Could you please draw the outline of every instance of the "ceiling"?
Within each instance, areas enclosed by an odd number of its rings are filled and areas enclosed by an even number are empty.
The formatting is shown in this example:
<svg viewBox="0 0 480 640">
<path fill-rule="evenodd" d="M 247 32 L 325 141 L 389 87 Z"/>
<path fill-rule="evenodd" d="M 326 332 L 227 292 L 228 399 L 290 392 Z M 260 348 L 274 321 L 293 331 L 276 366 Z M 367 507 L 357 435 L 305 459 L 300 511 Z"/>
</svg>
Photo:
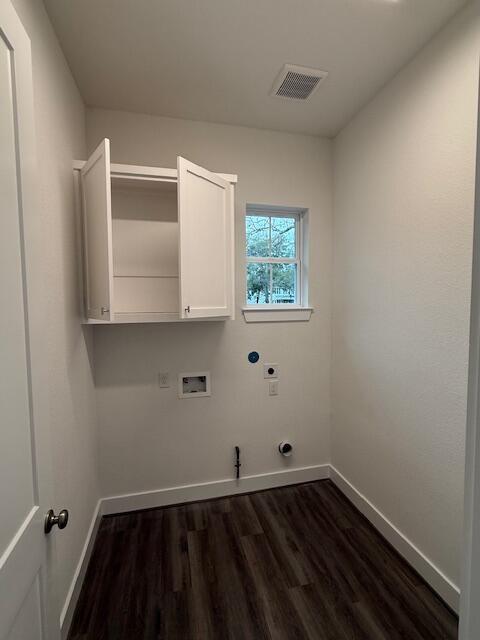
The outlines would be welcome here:
<svg viewBox="0 0 480 640">
<path fill-rule="evenodd" d="M 87 105 L 112 109 L 326 136 L 335 135 L 348 121 L 434 34 L 467 1 L 463 0 L 45 0 L 46 6 L 74 76 Z M 329 77 L 308 101 L 302 102 L 270 97 L 269 91 L 284 62 L 328 70 Z"/>
</svg>

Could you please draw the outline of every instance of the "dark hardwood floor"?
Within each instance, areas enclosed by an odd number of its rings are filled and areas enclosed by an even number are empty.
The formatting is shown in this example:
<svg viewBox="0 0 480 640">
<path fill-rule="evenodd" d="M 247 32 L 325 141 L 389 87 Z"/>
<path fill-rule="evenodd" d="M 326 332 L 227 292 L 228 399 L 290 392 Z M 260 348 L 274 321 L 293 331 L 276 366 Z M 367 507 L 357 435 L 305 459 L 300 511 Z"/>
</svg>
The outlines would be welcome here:
<svg viewBox="0 0 480 640">
<path fill-rule="evenodd" d="M 437 640 L 457 638 L 457 619 L 331 482 L 327 480 L 223 499 L 107 517 L 103 518 L 73 621 L 69 640 L 211 640 L 301 640 Z"/>
</svg>

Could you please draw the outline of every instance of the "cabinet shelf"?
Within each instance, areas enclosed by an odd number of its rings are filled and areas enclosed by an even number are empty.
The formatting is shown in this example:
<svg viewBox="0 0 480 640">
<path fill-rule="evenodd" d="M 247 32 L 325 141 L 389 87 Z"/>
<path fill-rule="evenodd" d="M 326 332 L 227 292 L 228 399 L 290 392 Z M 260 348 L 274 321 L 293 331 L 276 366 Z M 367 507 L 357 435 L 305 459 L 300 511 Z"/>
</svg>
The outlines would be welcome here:
<svg viewBox="0 0 480 640">
<path fill-rule="evenodd" d="M 164 178 L 151 176 L 141 176 L 133 177 L 130 175 L 124 176 L 120 174 L 111 175 L 111 182 L 112 188 L 116 188 L 121 190 L 136 191 L 148 191 L 166 193 L 164 192 L 177 193 L 177 178 L 169 180 Z"/>
</svg>

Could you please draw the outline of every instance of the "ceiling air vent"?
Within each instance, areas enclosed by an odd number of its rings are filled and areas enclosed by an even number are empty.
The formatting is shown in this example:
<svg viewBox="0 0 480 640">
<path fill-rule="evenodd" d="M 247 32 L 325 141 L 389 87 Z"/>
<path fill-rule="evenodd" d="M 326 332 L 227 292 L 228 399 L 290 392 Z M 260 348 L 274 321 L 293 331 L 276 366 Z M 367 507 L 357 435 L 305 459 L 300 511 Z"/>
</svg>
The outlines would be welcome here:
<svg viewBox="0 0 480 640">
<path fill-rule="evenodd" d="M 275 81 L 270 94 L 275 97 L 286 98 L 300 100 L 305 100 L 311 96 L 316 90 L 324 79 L 328 76 L 328 72 L 315 69 L 288 64 L 285 64 Z"/>
</svg>

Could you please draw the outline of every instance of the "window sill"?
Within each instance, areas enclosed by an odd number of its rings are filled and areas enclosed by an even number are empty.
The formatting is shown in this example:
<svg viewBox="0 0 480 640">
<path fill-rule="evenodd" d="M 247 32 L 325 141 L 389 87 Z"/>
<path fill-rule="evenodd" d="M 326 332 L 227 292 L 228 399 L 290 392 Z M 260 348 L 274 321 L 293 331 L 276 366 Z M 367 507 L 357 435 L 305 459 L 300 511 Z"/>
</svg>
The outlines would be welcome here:
<svg viewBox="0 0 480 640">
<path fill-rule="evenodd" d="M 242 310 L 246 323 L 265 322 L 284 322 L 305 321 L 309 321 L 313 311 L 313 307 L 243 307 Z"/>
</svg>

